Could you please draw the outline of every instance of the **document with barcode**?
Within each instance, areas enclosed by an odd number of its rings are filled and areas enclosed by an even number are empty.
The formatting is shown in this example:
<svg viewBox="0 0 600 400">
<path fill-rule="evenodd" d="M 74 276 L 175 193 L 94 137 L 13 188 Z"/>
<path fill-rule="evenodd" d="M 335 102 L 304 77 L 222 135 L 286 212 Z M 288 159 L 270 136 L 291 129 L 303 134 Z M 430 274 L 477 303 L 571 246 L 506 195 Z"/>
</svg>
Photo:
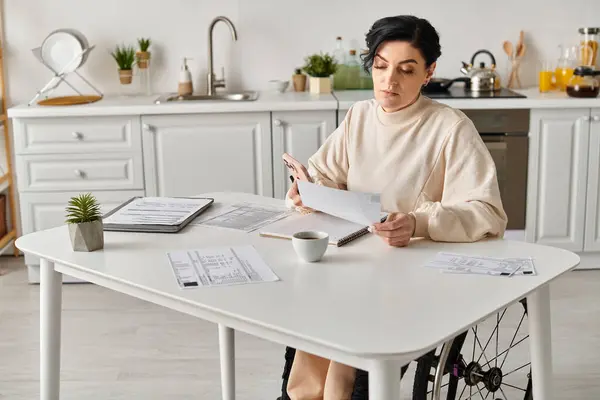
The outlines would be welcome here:
<svg viewBox="0 0 600 400">
<path fill-rule="evenodd" d="M 497 258 L 477 256 L 472 256 L 453 253 L 439 252 L 434 259 L 426 263 L 427 267 L 436 268 L 449 273 L 476 274 L 480 274 L 502 276 L 510 277 L 516 275 L 537 275 L 532 258 Z"/>
<path fill-rule="evenodd" d="M 220 247 L 168 252 L 167 257 L 179 286 L 183 289 L 202 287 L 234 285 L 278 281 L 279 279 L 252 245 L 245 246 Z"/>
</svg>

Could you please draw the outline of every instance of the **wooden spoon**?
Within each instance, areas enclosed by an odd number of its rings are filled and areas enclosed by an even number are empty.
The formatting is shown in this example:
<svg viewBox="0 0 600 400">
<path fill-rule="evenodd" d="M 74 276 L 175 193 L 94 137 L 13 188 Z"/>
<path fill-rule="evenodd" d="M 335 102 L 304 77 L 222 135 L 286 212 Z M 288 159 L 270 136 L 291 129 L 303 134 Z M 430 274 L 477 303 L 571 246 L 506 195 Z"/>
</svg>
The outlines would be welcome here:
<svg viewBox="0 0 600 400">
<path fill-rule="evenodd" d="M 503 48 L 506 54 L 511 58 L 513 57 L 513 47 L 512 43 L 508 41 L 504 41 L 503 44 Z"/>
<path fill-rule="evenodd" d="M 519 57 L 522 51 L 522 49 L 524 45 L 524 31 L 521 30 L 520 33 L 518 43 L 516 49 L 516 56 Z"/>
</svg>

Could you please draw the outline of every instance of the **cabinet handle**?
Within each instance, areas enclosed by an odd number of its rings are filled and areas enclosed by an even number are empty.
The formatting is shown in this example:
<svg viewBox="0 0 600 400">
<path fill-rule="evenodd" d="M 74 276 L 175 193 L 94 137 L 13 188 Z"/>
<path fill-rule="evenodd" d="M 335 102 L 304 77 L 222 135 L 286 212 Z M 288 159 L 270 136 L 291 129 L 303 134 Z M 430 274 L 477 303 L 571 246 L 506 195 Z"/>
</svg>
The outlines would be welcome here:
<svg viewBox="0 0 600 400">
<path fill-rule="evenodd" d="M 84 171 L 78 169 L 77 168 L 74 172 L 76 176 L 83 178 L 85 175 Z"/>
<path fill-rule="evenodd" d="M 590 117 L 588 116 L 583 116 L 582 119 L 583 117 L 583 121 L 590 121 Z"/>
<path fill-rule="evenodd" d="M 280 127 L 283 124 L 281 120 L 277 119 L 276 118 L 273 122 L 274 126 Z"/>
<path fill-rule="evenodd" d="M 142 126 L 144 130 L 152 132 L 153 130 L 152 126 L 148 124 L 143 124 L 143 126 Z"/>
<path fill-rule="evenodd" d="M 592 120 L 595 122 L 599 122 L 600 120 L 600 116 L 596 115 L 592 117 Z"/>
<path fill-rule="evenodd" d="M 76 139 L 82 140 L 83 136 L 80 132 L 72 132 L 72 136 Z"/>
</svg>

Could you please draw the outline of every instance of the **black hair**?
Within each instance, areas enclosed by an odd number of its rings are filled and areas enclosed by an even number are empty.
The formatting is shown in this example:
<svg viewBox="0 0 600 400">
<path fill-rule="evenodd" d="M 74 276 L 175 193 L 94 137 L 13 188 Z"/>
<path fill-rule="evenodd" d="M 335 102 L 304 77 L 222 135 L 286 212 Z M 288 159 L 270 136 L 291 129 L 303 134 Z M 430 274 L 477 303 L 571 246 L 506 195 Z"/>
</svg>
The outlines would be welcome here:
<svg viewBox="0 0 600 400">
<path fill-rule="evenodd" d="M 394 40 L 407 41 L 414 47 L 420 51 L 426 63 L 426 67 L 430 66 L 441 56 L 441 49 L 439 41 L 439 36 L 436 30 L 427 20 L 409 15 L 394 16 L 382 18 L 376 21 L 366 35 L 366 44 L 369 51 L 362 56 L 363 62 L 363 67 L 368 74 L 373 64 L 378 48 L 383 42 Z"/>
</svg>

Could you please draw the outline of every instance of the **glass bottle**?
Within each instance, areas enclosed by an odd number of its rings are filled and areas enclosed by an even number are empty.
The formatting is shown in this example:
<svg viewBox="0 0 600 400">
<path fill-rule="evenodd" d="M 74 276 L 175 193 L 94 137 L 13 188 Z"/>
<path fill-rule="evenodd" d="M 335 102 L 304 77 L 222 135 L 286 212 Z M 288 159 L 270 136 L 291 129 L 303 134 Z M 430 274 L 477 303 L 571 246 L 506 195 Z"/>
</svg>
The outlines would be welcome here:
<svg viewBox="0 0 600 400">
<path fill-rule="evenodd" d="M 345 51 L 343 47 L 342 37 L 337 36 L 336 41 L 336 46 L 333 52 L 333 56 L 338 64 L 336 73 L 333 76 L 333 86 L 334 90 L 342 90 L 346 89 L 346 72 L 345 61 L 346 63 Z"/>
<path fill-rule="evenodd" d="M 566 90 L 567 83 L 571 80 L 574 70 L 578 63 L 578 50 L 579 46 L 569 46 L 559 45 L 560 55 L 555 71 L 555 82 L 556 88 L 562 91 Z"/>
<path fill-rule="evenodd" d="M 599 40 L 600 28 L 579 28 L 580 38 L 580 57 L 579 64 L 581 65 L 594 67 L 596 65 L 597 59 Z"/>
<path fill-rule="evenodd" d="M 361 79 L 360 72 L 361 66 L 355 49 L 350 49 L 346 64 L 346 89 L 361 89 Z"/>
</svg>

